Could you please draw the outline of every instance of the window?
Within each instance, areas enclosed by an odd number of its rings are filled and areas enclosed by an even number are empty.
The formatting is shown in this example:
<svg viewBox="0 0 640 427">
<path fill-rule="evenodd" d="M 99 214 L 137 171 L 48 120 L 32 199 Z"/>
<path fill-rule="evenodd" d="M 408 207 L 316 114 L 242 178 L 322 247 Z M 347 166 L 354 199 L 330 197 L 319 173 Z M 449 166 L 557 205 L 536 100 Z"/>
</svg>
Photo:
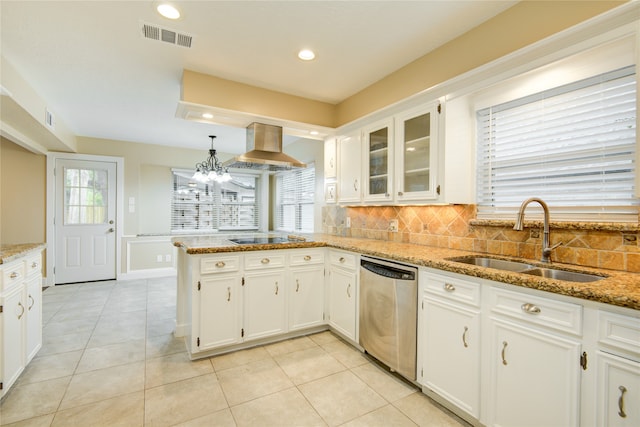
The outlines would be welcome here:
<svg viewBox="0 0 640 427">
<path fill-rule="evenodd" d="M 171 219 L 171 232 L 183 232 L 194 233 L 235 230 L 255 230 L 259 228 L 258 190 L 260 177 L 255 175 L 245 174 L 232 174 L 232 180 L 224 183 L 214 183 L 206 184 L 192 180 L 193 171 L 173 170 L 172 212 Z"/>
<path fill-rule="evenodd" d="M 102 224 L 107 222 L 106 213 L 107 190 L 108 184 L 108 174 L 106 170 L 96 169 L 86 169 L 64 168 L 64 191 L 65 195 L 64 204 L 64 225 L 71 225 Z"/>
<path fill-rule="evenodd" d="M 315 168 L 311 165 L 306 168 L 289 171 L 278 174 L 276 178 L 276 192 L 275 225 L 276 230 L 282 231 L 310 233 L 314 231 L 314 212 L 315 178 Z"/>
<path fill-rule="evenodd" d="M 478 144 L 477 159 L 477 197 L 479 218 L 514 218 L 521 201 L 534 196 L 542 197 L 552 208 L 555 217 L 588 219 L 629 220 L 637 221 L 638 201 L 634 196 L 636 167 L 636 87 L 635 66 L 630 66 L 476 111 Z"/>
</svg>

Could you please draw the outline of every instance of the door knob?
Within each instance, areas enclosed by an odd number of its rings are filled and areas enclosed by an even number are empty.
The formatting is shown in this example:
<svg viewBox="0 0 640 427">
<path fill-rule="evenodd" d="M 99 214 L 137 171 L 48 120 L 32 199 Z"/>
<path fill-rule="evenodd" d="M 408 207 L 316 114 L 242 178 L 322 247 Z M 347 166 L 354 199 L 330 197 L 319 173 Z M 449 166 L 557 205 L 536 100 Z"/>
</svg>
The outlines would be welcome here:
<svg viewBox="0 0 640 427">
<path fill-rule="evenodd" d="M 111 220 L 110 219 L 109 224 L 114 224 L 114 222 L 115 221 Z"/>
<path fill-rule="evenodd" d="M 109 228 L 108 231 L 108 233 L 113 233 L 115 231 L 114 228 Z"/>
</svg>

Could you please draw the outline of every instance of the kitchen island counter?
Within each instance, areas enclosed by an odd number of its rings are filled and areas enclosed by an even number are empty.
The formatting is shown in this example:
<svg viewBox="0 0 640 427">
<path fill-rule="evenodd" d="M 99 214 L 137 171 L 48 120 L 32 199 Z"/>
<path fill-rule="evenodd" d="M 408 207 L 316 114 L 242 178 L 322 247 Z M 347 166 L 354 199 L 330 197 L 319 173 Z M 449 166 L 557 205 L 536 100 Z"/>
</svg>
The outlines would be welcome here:
<svg viewBox="0 0 640 427">
<path fill-rule="evenodd" d="M 640 274 L 611 270 L 599 269 L 559 263 L 553 263 L 553 268 L 608 276 L 593 282 L 572 282 L 529 275 L 461 263 L 448 260 L 450 258 L 465 256 L 487 256 L 492 258 L 515 259 L 481 253 L 407 243 L 394 242 L 370 239 L 341 237 L 323 234 L 313 234 L 310 241 L 295 241 L 273 244 L 237 245 L 223 237 L 213 236 L 185 237 L 177 237 L 173 239 L 175 245 L 189 254 L 202 254 L 232 252 L 317 247 L 330 247 L 412 264 L 495 281 L 622 307 L 640 310 Z M 550 267 L 535 260 L 518 259 L 529 264 Z"/>
</svg>

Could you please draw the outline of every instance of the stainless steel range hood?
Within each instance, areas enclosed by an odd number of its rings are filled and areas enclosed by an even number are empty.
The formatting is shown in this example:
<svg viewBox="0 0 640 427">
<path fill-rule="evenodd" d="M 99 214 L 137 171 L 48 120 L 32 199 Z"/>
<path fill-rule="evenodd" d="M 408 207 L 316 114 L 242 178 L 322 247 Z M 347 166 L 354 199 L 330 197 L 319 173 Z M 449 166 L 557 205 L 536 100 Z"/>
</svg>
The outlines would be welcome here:
<svg viewBox="0 0 640 427">
<path fill-rule="evenodd" d="M 268 125 L 254 122 L 247 127 L 247 132 L 246 153 L 235 157 L 224 162 L 222 166 L 232 168 L 244 168 L 275 171 L 288 170 L 294 168 L 305 168 L 306 164 L 299 161 L 292 157 L 287 155 L 282 152 L 282 127 L 272 125 Z"/>
</svg>

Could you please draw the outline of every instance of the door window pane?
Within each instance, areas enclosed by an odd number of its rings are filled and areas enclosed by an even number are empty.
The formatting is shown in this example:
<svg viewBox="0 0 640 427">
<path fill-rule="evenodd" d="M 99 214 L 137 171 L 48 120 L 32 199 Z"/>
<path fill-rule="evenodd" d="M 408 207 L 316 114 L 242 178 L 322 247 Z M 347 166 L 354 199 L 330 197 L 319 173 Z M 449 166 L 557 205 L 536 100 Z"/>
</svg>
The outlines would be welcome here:
<svg viewBox="0 0 640 427">
<path fill-rule="evenodd" d="M 64 225 L 104 224 L 107 220 L 106 216 L 108 200 L 108 174 L 106 170 L 94 169 L 85 169 L 65 168 L 64 171 L 64 195 Z"/>
</svg>

